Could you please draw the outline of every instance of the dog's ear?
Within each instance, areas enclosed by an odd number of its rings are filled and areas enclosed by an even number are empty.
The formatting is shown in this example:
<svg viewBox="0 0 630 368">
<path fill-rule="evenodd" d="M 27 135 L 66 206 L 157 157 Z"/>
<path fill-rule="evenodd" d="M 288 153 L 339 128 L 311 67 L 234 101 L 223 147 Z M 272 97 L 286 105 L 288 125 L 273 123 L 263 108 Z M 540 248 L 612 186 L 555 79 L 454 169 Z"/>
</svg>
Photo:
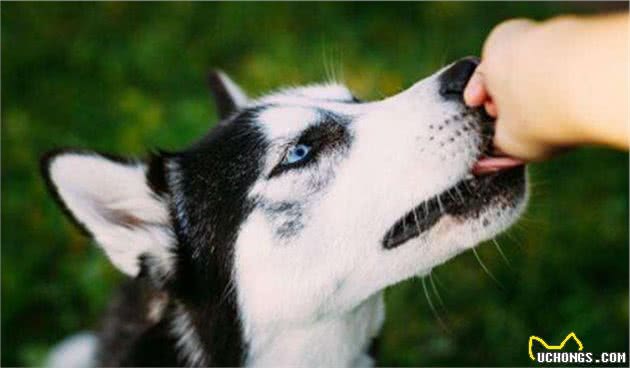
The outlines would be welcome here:
<svg viewBox="0 0 630 368">
<path fill-rule="evenodd" d="M 143 263 L 149 258 L 154 266 L 158 262 L 163 276 L 171 269 L 172 248 L 174 243 L 167 204 L 160 189 L 160 179 L 155 179 L 159 174 L 163 175 L 163 169 L 154 169 L 144 162 L 126 160 L 87 151 L 67 150 L 57 150 L 42 157 L 42 171 L 50 190 L 73 220 L 91 235 L 103 249 L 113 264 L 122 271 L 131 276 L 137 276 Z"/>
<path fill-rule="evenodd" d="M 242 107 L 248 102 L 248 98 L 241 88 L 223 72 L 219 70 L 213 70 L 208 77 L 208 83 L 214 97 L 219 116 L 221 120 L 225 118 Z"/>
</svg>

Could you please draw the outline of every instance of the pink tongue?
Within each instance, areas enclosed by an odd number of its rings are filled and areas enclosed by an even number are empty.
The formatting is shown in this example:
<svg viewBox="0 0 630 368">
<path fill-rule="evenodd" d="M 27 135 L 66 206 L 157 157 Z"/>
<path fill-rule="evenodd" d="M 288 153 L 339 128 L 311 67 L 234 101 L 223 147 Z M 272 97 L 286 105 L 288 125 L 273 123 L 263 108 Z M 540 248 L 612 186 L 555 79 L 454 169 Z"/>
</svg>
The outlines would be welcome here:
<svg viewBox="0 0 630 368">
<path fill-rule="evenodd" d="M 519 166 L 524 164 L 524 161 L 515 158 L 507 157 L 486 157 L 479 160 L 473 167 L 472 172 L 476 175 L 495 172 Z"/>
</svg>

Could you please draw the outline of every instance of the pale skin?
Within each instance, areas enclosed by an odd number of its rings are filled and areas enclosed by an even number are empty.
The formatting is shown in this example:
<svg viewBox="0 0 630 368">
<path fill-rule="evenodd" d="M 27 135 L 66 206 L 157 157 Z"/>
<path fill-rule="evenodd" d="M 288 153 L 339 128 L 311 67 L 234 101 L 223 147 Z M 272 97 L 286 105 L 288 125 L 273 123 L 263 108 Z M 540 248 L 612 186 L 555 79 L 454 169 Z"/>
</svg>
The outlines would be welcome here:
<svg viewBox="0 0 630 368">
<path fill-rule="evenodd" d="M 585 17 L 563 16 L 538 23 L 522 19 L 510 20 L 500 24 L 491 32 L 483 47 L 481 64 L 469 82 L 464 93 L 464 100 L 470 106 L 484 106 L 487 112 L 496 118 L 494 144 L 500 152 L 525 161 L 543 160 L 564 149 L 584 145 L 601 145 L 624 150 L 629 149 L 629 99 L 628 14 L 615 14 Z"/>
</svg>

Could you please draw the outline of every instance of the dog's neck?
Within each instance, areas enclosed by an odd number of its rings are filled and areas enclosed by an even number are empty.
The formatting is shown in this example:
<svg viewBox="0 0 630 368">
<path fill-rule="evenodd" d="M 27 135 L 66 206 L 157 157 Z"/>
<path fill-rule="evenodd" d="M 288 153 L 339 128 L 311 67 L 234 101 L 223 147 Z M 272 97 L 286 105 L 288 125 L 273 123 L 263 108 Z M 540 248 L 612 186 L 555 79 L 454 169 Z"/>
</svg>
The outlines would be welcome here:
<svg viewBox="0 0 630 368">
<path fill-rule="evenodd" d="M 273 325 L 252 323 L 245 328 L 246 332 L 243 361 L 244 365 L 259 366 L 374 366 L 374 360 L 367 354 L 373 339 L 378 335 L 384 319 L 384 306 L 382 294 L 380 292 L 352 310 L 340 315 L 327 315 L 309 323 L 288 325 L 280 324 Z M 191 317 L 185 310 L 180 308 L 175 315 L 173 332 L 178 340 L 177 347 L 181 358 L 191 365 L 204 365 L 215 360 L 210 351 L 215 350 L 205 344 L 202 331 L 190 321 Z"/>
<path fill-rule="evenodd" d="M 315 321 L 308 323 L 289 326 L 265 326 L 253 327 L 250 331 L 249 349 L 246 364 L 256 366 L 373 366 L 373 361 L 367 353 L 373 338 L 377 336 L 384 318 L 384 305 L 382 296 L 380 292 L 352 310 L 340 315 L 323 316 Z"/>
</svg>

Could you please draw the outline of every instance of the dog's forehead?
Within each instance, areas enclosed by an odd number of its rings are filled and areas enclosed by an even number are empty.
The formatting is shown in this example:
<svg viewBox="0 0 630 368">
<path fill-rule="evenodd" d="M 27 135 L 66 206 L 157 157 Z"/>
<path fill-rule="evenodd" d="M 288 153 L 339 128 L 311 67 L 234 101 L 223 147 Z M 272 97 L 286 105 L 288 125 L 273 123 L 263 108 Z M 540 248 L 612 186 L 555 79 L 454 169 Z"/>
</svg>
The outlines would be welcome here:
<svg viewBox="0 0 630 368">
<path fill-rule="evenodd" d="M 261 106 L 256 121 L 270 139 L 293 137 L 325 117 L 325 112 L 349 112 L 349 104 L 356 103 L 356 99 L 349 89 L 345 85 L 334 83 L 329 83 L 284 89 L 263 97 L 256 102 Z"/>
<path fill-rule="evenodd" d="M 277 139 L 294 137 L 311 125 L 317 122 L 319 117 L 318 109 L 308 106 L 299 106 L 283 105 L 281 106 L 272 106 L 261 111 L 257 118 L 257 122 L 268 138 L 272 140 Z"/>
<path fill-rule="evenodd" d="M 284 89 L 263 97 L 261 101 L 265 103 L 276 103 L 280 104 L 297 103 L 301 103 L 343 102 L 352 102 L 356 100 L 353 94 L 345 85 L 338 83 L 327 83 L 323 84 L 315 84 Z"/>
</svg>

